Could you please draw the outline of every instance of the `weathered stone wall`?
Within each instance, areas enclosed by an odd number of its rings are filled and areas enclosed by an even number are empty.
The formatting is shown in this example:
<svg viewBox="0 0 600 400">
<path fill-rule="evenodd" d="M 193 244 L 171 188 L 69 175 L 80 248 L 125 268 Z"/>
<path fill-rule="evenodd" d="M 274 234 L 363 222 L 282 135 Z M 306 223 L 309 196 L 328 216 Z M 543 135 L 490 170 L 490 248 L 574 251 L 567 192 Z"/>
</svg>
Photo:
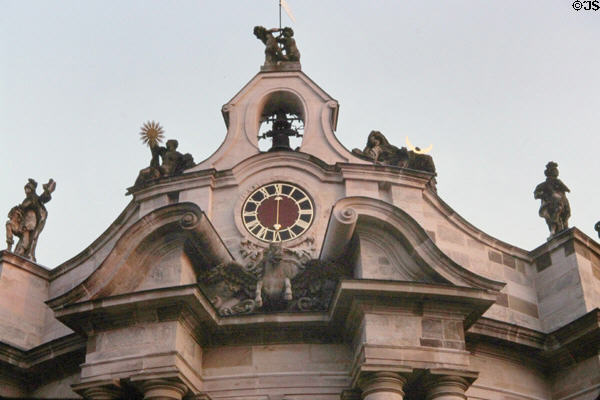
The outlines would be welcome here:
<svg viewBox="0 0 600 400">
<path fill-rule="evenodd" d="M 289 399 L 304 400 L 339 400 L 341 391 L 351 386 L 349 372 L 352 355 L 349 346 L 336 344 L 282 344 L 280 345 L 216 347 L 205 349 L 202 367 L 204 382 L 204 390 L 215 399 L 223 398 L 245 400 Z"/>
<path fill-rule="evenodd" d="M 170 249 L 159 249 L 165 254 L 159 254 L 148 267 L 148 271 L 134 291 L 148 290 L 163 287 L 169 287 L 196 283 L 197 279 L 192 265 L 188 257 L 184 252 L 182 247 L 180 246 Z"/>
<path fill-rule="evenodd" d="M 594 356 L 568 367 L 563 368 L 552 376 L 552 399 L 559 400 L 596 400 L 600 394 L 600 356 Z"/>
<path fill-rule="evenodd" d="M 576 230 L 570 230 L 557 238 L 533 251 L 536 269 L 535 282 L 539 304 L 540 316 L 545 332 L 553 331 L 569 323 L 590 311 L 600 306 L 600 257 L 597 251 L 597 245 L 587 246 L 581 240 L 589 240 Z"/>
<path fill-rule="evenodd" d="M 33 392 L 29 393 L 28 397 L 38 398 L 42 399 L 46 398 L 55 399 L 71 399 L 82 398 L 71 389 L 71 385 L 79 382 L 79 371 L 68 376 L 55 380 L 36 388 Z"/>
<path fill-rule="evenodd" d="M 48 271 L 37 265 L 12 254 L 3 252 L 0 261 L 0 341 L 4 342 L 23 349 L 29 349 L 42 343 L 47 315 L 50 311 L 44 302 L 48 297 Z"/>
<path fill-rule="evenodd" d="M 468 399 L 473 400 L 547 400 L 554 399 L 549 378 L 543 372 L 540 365 L 522 355 L 517 351 L 505 347 L 486 345 L 480 345 L 472 350 L 471 361 L 471 366 L 479 372 L 479 376 L 467 392 Z"/>
</svg>

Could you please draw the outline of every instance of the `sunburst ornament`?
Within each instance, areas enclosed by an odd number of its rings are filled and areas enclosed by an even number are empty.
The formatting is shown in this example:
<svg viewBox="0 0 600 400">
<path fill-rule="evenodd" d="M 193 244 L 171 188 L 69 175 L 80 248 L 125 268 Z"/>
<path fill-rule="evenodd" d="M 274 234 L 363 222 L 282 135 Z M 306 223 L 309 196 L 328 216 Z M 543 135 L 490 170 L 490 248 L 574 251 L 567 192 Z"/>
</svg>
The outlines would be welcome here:
<svg viewBox="0 0 600 400">
<path fill-rule="evenodd" d="M 163 142 L 164 136 L 164 131 L 158 122 L 153 121 L 149 121 L 144 123 L 139 134 L 140 134 L 140 138 L 145 145 L 146 143 L 149 147 L 153 147 Z"/>
</svg>

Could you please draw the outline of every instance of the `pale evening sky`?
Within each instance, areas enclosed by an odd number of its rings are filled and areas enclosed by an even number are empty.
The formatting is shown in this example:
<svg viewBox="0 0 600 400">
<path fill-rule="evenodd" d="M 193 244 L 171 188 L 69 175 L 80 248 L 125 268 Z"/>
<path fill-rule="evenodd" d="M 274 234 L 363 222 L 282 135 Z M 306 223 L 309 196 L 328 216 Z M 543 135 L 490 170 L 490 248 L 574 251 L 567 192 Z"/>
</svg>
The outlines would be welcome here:
<svg viewBox="0 0 600 400">
<path fill-rule="evenodd" d="M 544 242 L 549 234 L 544 220 L 538 216 L 539 200 L 533 200 L 533 188 L 544 179 L 544 167 L 550 159 L 559 163 L 560 177 L 570 189 L 571 224 L 597 240 L 593 226 L 600 218 L 598 174 L 600 141 L 600 11 L 573 10 L 572 0 L 516 1 L 361 1 L 287 0 L 298 22 L 283 21 L 294 29 L 304 72 L 340 103 L 337 137 L 348 149 L 363 148 L 369 131 L 381 130 L 394 145 L 403 146 L 407 135 L 416 146 L 434 145 L 432 153 L 438 172 L 438 195 L 474 226 L 501 240 L 530 251 Z M 197 163 L 216 151 L 227 132 L 219 109 L 257 73 L 264 59 L 264 46 L 252 34 L 253 26 L 277 27 L 277 0 L 231 1 L 16 1 L 0 0 L 0 185 L 0 212 L 4 215 L 24 198 L 23 186 L 30 176 L 42 184 L 52 177 L 58 184 L 48 208 L 49 216 L 37 248 L 38 263 L 52 269 L 82 251 L 110 225 L 131 199 L 123 194 L 150 159 L 150 152 L 139 140 L 139 128 L 147 119 L 161 122 L 167 137 L 179 139 L 179 151 L 192 153 Z"/>
</svg>

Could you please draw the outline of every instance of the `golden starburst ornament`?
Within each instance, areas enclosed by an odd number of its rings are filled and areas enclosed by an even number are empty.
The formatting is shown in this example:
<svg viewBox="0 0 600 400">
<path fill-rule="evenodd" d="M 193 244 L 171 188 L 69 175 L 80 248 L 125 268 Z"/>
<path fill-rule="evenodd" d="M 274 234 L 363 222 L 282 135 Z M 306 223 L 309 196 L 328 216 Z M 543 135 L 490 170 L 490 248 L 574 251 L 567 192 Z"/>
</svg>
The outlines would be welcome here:
<svg viewBox="0 0 600 400">
<path fill-rule="evenodd" d="M 153 147 L 163 142 L 164 136 L 164 131 L 158 122 L 153 121 L 149 121 L 144 123 L 141 129 L 140 138 L 145 145 L 146 143 L 149 147 Z"/>
</svg>

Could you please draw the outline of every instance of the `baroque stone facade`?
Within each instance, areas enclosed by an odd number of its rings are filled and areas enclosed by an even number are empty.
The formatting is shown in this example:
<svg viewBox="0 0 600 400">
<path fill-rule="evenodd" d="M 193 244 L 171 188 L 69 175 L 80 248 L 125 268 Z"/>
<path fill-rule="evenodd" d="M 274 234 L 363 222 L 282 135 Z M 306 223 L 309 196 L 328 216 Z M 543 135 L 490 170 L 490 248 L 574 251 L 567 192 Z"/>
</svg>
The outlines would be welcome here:
<svg viewBox="0 0 600 400">
<path fill-rule="evenodd" d="M 335 136 L 339 104 L 296 67 L 260 71 L 222 110 L 228 132 L 223 145 L 207 159 L 175 175 L 156 176 L 130 188 L 132 201 L 105 233 L 81 253 L 52 270 L 5 250 L 0 257 L 0 396 L 23 398 L 276 400 L 399 399 L 596 399 L 600 392 L 600 245 L 575 228 L 564 230 L 529 252 L 486 235 L 459 216 L 436 194 L 434 168 L 411 168 L 346 149 Z M 304 123 L 301 147 L 261 152 L 258 147 L 258 123 L 273 115 L 292 115 Z"/>
</svg>

